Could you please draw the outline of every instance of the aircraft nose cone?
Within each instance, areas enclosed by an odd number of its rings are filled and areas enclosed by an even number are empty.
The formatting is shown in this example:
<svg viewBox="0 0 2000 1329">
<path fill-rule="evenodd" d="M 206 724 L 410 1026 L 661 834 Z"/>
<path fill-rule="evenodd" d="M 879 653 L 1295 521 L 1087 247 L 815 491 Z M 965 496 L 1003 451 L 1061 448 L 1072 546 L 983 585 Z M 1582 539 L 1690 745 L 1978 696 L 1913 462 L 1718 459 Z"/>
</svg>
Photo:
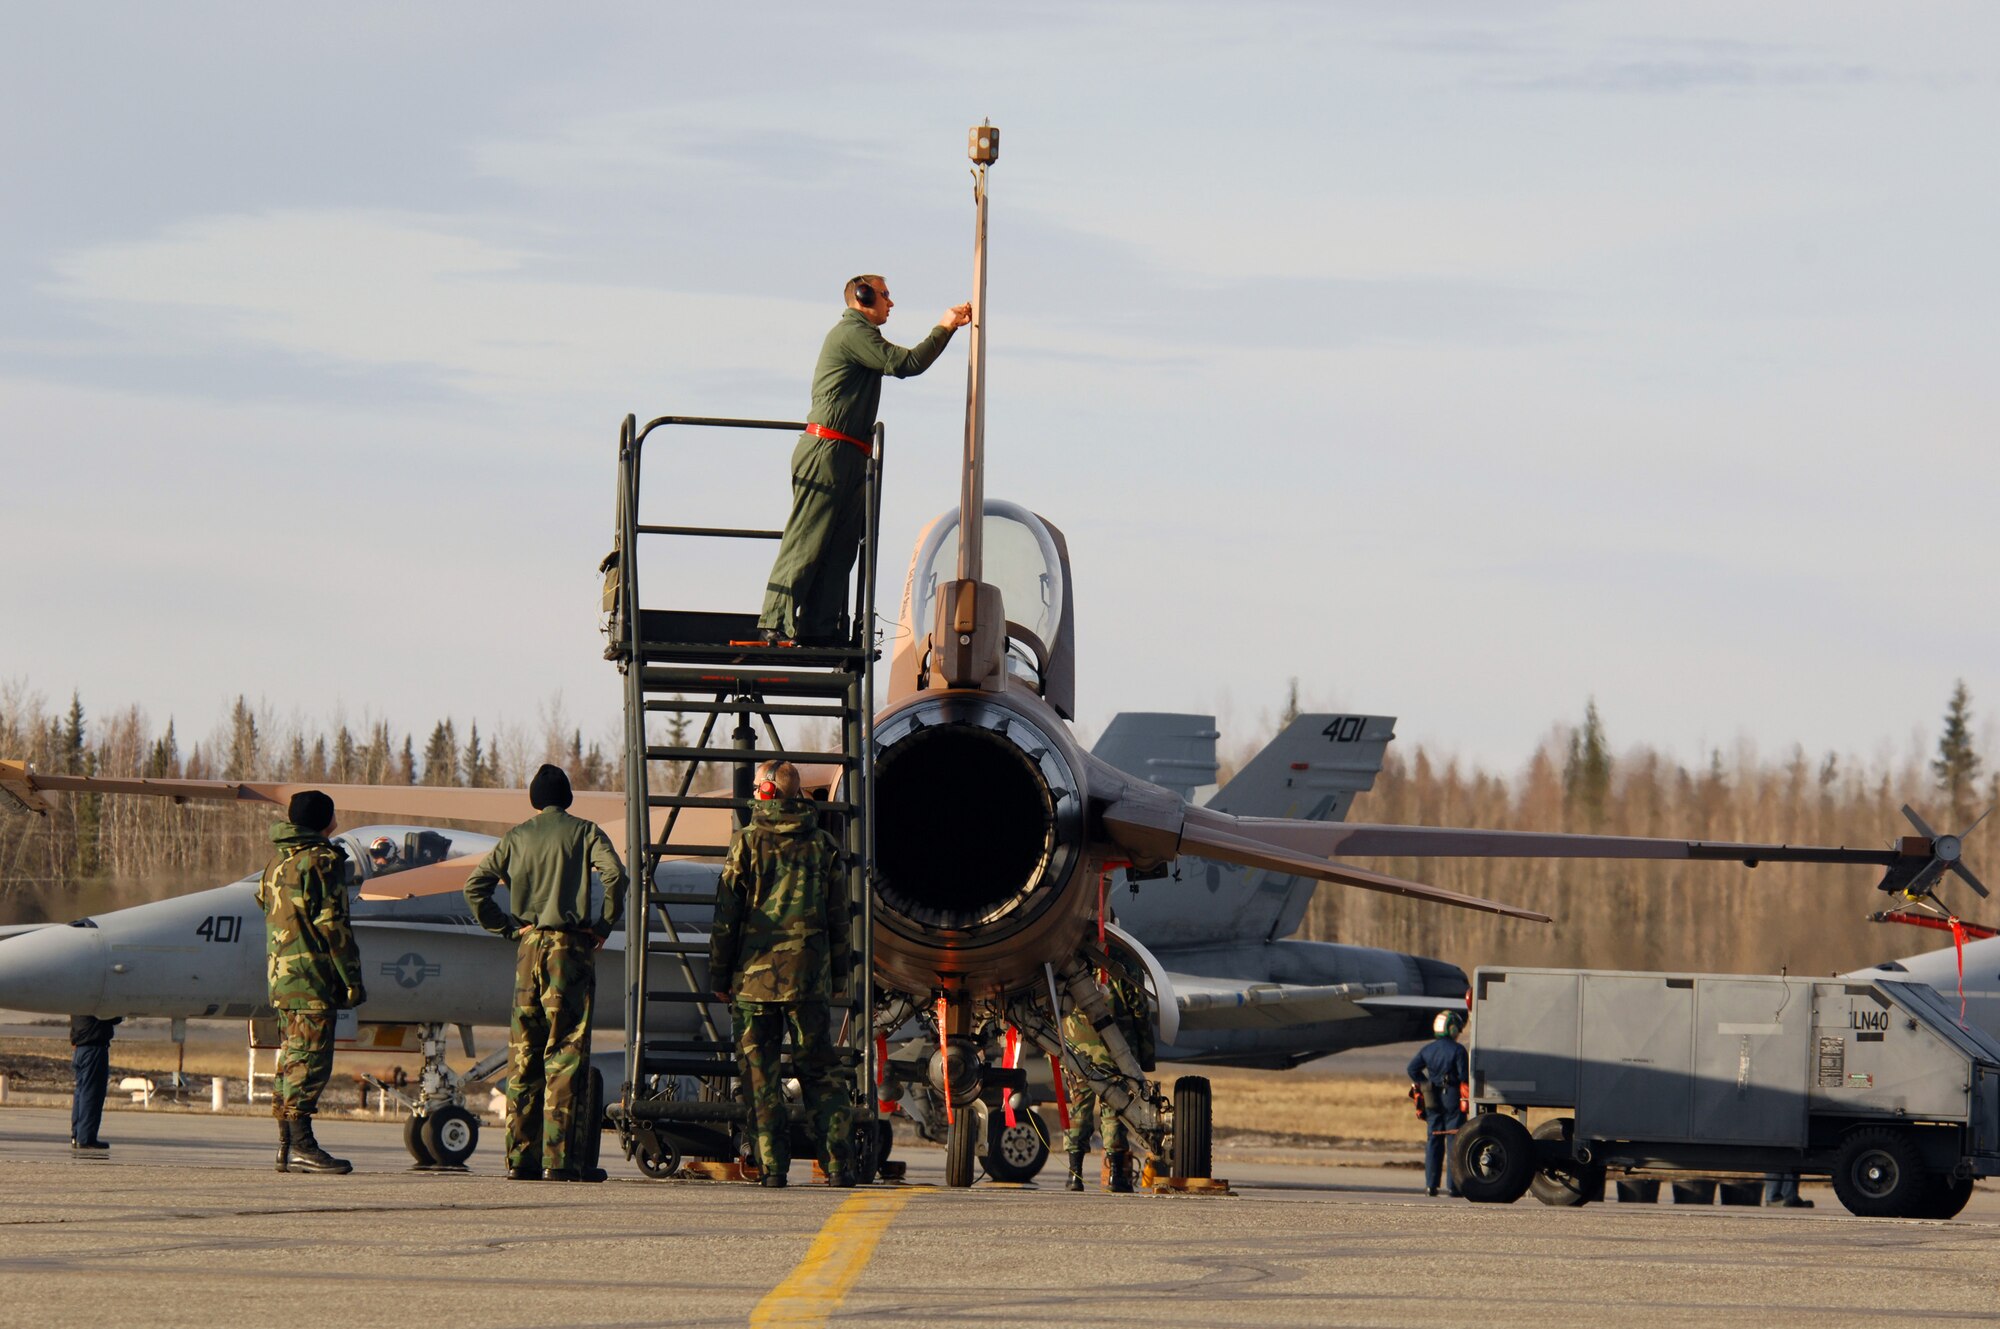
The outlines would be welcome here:
<svg viewBox="0 0 2000 1329">
<path fill-rule="evenodd" d="M 0 940 L 0 1008 L 55 1014 L 94 1014 L 106 983 L 106 947 L 98 929 L 58 925 Z"/>
</svg>

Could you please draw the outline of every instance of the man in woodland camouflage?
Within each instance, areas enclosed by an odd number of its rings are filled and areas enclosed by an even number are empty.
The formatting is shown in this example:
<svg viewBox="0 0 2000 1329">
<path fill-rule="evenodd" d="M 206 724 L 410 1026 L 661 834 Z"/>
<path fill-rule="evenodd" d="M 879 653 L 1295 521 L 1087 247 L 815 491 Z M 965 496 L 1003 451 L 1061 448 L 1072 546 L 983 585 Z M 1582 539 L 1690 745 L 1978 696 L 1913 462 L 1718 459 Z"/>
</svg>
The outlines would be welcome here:
<svg viewBox="0 0 2000 1329">
<path fill-rule="evenodd" d="M 1064 1138 L 1069 1167 L 1066 1190 L 1082 1191 L 1082 1168 L 1094 1127 L 1101 1127 L 1105 1154 L 1105 1182 L 1107 1190 L 1124 1193 L 1133 1190 L 1132 1164 L 1125 1122 L 1102 1104 L 1087 1081 L 1071 1084 L 1070 1126 Z M 1107 950 L 1111 963 L 1100 977 L 1115 1022 L 1142 1069 L 1150 1069 L 1154 1059 L 1153 1025 L 1143 984 L 1124 952 L 1114 946 Z M 1080 1058 L 1107 1072 L 1118 1069 L 1107 1047 L 1082 1010 L 1073 1008 L 1066 1017 L 1063 1030 L 1066 1043 Z"/>
<path fill-rule="evenodd" d="M 347 1174 L 352 1164 L 327 1154 L 314 1138 L 312 1119 L 331 1074 L 336 1010 L 356 1008 L 366 1000 L 357 948 L 349 918 L 345 851 L 326 839 L 335 827 L 335 805 L 325 793 L 312 789 L 293 796 L 288 806 L 288 820 L 274 824 L 270 835 L 277 852 L 263 872 L 256 898 L 266 917 L 269 997 L 285 1032 L 274 1087 L 274 1112 L 281 1130 L 276 1170 Z"/>
<path fill-rule="evenodd" d="M 512 1180 L 602 1181 L 605 1174 L 570 1156 L 580 1130 L 596 1130 L 598 1123 L 575 1119 L 586 1094 L 595 970 L 594 953 L 621 923 L 627 877 L 609 837 L 595 824 L 567 814 L 573 795 L 565 772 L 544 764 L 531 782 L 529 794 L 537 815 L 509 830 L 469 875 L 464 892 L 482 928 L 518 942 L 507 1096 L 507 1164 Z M 590 875 L 594 867 L 603 887 L 602 917 L 593 921 Z M 511 912 L 500 909 L 492 895 L 500 885 L 506 885 Z"/>
<path fill-rule="evenodd" d="M 830 1186 L 852 1186 L 849 1100 L 830 1035 L 829 999 L 851 979 L 850 914 L 837 842 L 819 826 L 815 806 L 802 796 L 798 771 L 788 762 L 766 762 L 758 769 L 757 802 L 749 825 L 736 833 L 726 862 L 711 932 L 710 985 L 719 1000 L 733 1001 L 742 1070 L 749 1085 L 756 1150 L 763 1186 L 784 1187 L 790 1162 L 789 1116 L 780 1077 L 780 1054 L 787 1024 L 792 1034 L 795 1067 L 814 1140 Z"/>
</svg>

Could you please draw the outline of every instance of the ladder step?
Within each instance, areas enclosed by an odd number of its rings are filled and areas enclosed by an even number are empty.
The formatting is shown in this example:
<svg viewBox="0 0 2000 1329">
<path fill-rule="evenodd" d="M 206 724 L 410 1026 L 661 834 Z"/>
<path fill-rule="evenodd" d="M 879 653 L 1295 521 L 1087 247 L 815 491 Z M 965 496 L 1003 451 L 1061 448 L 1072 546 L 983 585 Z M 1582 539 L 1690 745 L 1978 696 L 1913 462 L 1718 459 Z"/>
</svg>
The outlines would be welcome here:
<svg viewBox="0 0 2000 1329">
<path fill-rule="evenodd" d="M 690 796 L 654 795 L 646 799 L 648 807 L 683 808 L 752 809 L 759 800 L 752 798 L 738 798 L 719 796 Z M 815 809 L 823 813 L 847 813 L 853 811 L 852 804 L 836 801 L 815 801 Z"/>
<path fill-rule="evenodd" d="M 839 764 L 849 766 L 857 764 L 857 759 L 844 754 L 783 749 L 650 746 L 644 750 L 648 761 L 703 761 L 715 764 L 732 764 L 769 761 L 785 761 L 803 764 Z"/>
<path fill-rule="evenodd" d="M 706 1078 L 719 1076 L 733 1078 L 737 1075 L 737 1066 L 733 1057 L 726 1060 L 689 1056 L 665 1056 L 648 1054 L 641 1059 L 642 1073 L 684 1075 Z"/>
<path fill-rule="evenodd" d="M 648 941 L 646 948 L 648 954 L 659 955 L 706 955 L 710 947 L 709 941 L 705 938 L 698 942 Z"/>
<path fill-rule="evenodd" d="M 654 1002 L 723 1004 L 716 1001 L 712 994 L 675 991 L 654 991 L 647 994 L 647 1002 Z"/>
<path fill-rule="evenodd" d="M 654 1099 L 631 1105 L 630 1116 L 640 1120 L 723 1123 L 747 1120 L 748 1113 L 746 1105 L 733 1102 L 693 1102 Z"/>
<path fill-rule="evenodd" d="M 781 539 L 784 531 L 755 528 L 722 528 L 645 524 L 639 524 L 635 528 L 639 534 L 707 536 L 735 538 Z"/>
<path fill-rule="evenodd" d="M 693 906 L 715 904 L 717 898 L 714 893 L 656 891 L 648 893 L 648 904 L 658 906 L 688 905 Z"/>
<path fill-rule="evenodd" d="M 702 714 L 732 714 L 748 710 L 761 715 L 807 717 L 844 718 L 848 712 L 846 707 L 837 705 L 777 704 L 761 702 L 723 701 L 693 701 L 665 699 L 643 702 L 643 709 L 654 712 Z"/>
<path fill-rule="evenodd" d="M 648 852 L 653 855 L 670 855 L 678 857 L 699 858 L 721 858 L 726 856 L 730 847 L 726 844 L 664 844 L 650 841 L 647 845 Z"/>
<path fill-rule="evenodd" d="M 649 1039 L 644 1043 L 646 1053 L 727 1053 L 734 1057 L 735 1044 L 717 1040 L 693 1039 Z"/>
<path fill-rule="evenodd" d="M 641 687 L 648 692 L 727 692 L 731 695 L 760 697 L 789 696 L 844 697 L 853 685 L 854 679 L 846 673 L 793 673 L 757 667 L 736 668 L 718 666 L 707 668 L 643 668 L 640 673 Z"/>
</svg>

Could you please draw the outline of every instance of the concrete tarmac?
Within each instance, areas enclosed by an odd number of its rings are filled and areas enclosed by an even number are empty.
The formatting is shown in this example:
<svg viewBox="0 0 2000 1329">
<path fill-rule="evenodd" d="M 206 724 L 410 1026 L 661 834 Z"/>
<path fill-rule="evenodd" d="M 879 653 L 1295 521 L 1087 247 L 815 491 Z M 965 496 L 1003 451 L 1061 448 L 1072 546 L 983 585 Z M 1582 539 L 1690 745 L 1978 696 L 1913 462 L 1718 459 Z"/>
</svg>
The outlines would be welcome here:
<svg viewBox="0 0 2000 1329">
<path fill-rule="evenodd" d="M 486 1326 L 998 1323 L 1007 1326 L 1549 1325 L 1563 1323 L 1846 1326 L 1990 1321 L 2000 1316 L 2000 1193 L 1982 1188 L 1963 1217 L 1950 1223 L 1853 1219 L 1819 1186 L 1811 1212 L 1605 1204 L 1557 1211 L 1528 1200 L 1503 1209 L 1423 1196 L 1420 1173 L 1405 1167 L 1339 1165 L 1330 1151 L 1216 1150 L 1235 1197 L 1107 1196 L 1042 1186 L 943 1190 L 941 1153 L 906 1149 L 911 1185 L 838 1192 L 801 1183 L 781 1192 L 714 1182 L 649 1182 L 616 1157 L 602 1186 L 507 1182 L 500 1174 L 500 1132 L 486 1128 L 470 1174 L 413 1174 L 396 1125 L 322 1118 L 321 1141 L 358 1167 L 348 1178 L 274 1173 L 275 1129 L 266 1119 L 125 1110 L 106 1115 L 107 1160 L 71 1158 L 66 1110 L 0 1108 L 0 1324 L 196 1326 L 384 1321 Z"/>
</svg>

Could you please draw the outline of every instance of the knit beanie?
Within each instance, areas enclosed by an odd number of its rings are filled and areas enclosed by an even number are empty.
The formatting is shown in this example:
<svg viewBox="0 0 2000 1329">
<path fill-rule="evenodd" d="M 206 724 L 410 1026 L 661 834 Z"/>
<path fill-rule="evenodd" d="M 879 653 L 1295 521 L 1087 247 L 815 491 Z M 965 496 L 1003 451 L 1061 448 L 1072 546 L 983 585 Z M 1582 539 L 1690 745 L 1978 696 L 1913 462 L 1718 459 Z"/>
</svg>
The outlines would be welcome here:
<svg viewBox="0 0 2000 1329">
<path fill-rule="evenodd" d="M 323 832 L 333 823 L 335 816 L 335 805 L 329 796 L 318 790 L 305 790 L 293 796 L 288 805 L 288 819 L 301 829 L 314 832 Z"/>
<path fill-rule="evenodd" d="M 570 782 L 564 771 L 555 765 L 543 764 L 534 776 L 529 787 L 530 804 L 538 810 L 553 806 L 566 809 L 571 805 L 573 798 Z"/>
</svg>

